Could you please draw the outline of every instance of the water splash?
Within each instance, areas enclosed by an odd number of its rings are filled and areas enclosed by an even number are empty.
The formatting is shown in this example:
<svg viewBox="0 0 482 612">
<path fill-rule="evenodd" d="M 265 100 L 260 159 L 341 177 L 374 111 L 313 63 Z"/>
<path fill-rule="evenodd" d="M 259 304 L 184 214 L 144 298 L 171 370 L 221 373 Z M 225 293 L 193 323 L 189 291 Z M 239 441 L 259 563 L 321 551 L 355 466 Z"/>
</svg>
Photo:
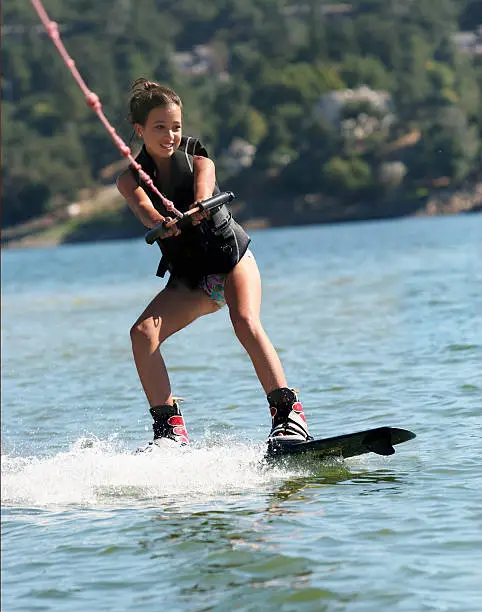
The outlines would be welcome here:
<svg viewBox="0 0 482 612">
<path fill-rule="evenodd" d="M 128 502 L 146 504 L 174 498 L 199 499 L 252 491 L 274 484 L 287 477 L 309 475 L 308 467 L 266 466 L 262 459 L 264 447 L 263 443 L 241 443 L 226 439 L 215 444 L 203 442 L 193 444 L 190 448 L 178 449 L 163 449 L 152 453 L 134 454 L 119 442 L 104 440 L 92 436 L 81 438 L 74 442 L 70 450 L 48 457 L 17 457 L 8 455 L 2 456 L 2 496 L 4 505 L 43 507 L 71 505 L 101 506 L 124 505 Z"/>
</svg>

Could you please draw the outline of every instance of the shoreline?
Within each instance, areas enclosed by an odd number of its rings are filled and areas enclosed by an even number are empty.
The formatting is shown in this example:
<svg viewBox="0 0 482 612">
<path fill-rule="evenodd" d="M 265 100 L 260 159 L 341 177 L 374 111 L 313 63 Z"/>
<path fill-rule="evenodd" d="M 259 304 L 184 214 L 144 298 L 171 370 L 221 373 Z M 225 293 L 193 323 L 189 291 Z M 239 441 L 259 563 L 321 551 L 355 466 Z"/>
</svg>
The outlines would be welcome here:
<svg viewBox="0 0 482 612">
<path fill-rule="evenodd" d="M 133 239 L 142 237 L 144 231 L 140 224 L 117 191 L 115 184 L 85 191 L 82 199 L 29 221 L 1 230 L 1 249 L 30 248 L 46 248 L 69 244 L 119 239 Z M 282 208 L 282 213 L 275 218 L 267 216 L 252 217 L 239 215 L 239 220 L 247 230 L 256 230 L 274 227 L 284 227 L 319 224 L 335 224 L 356 221 L 368 221 L 410 217 L 443 216 L 482 212 L 482 183 L 477 183 L 471 189 L 447 190 L 430 195 L 408 212 L 406 204 L 394 205 L 386 208 L 383 212 L 378 208 L 374 214 L 368 214 L 362 203 L 358 205 L 308 209 L 303 204 L 313 196 L 303 196 L 295 202 L 286 202 L 287 206 Z M 243 204 L 232 207 L 238 217 L 236 209 L 243 213 Z"/>
</svg>

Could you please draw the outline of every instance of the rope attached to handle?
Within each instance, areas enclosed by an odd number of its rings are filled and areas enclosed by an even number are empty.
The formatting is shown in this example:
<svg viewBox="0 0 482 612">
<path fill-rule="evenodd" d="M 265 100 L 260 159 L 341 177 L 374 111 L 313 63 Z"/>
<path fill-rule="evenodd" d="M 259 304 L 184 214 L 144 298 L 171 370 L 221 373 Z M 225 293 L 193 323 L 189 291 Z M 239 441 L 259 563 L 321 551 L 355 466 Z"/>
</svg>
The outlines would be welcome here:
<svg viewBox="0 0 482 612">
<path fill-rule="evenodd" d="M 117 133 L 104 114 L 99 96 L 90 90 L 79 72 L 74 61 L 68 53 L 60 37 L 58 24 L 50 19 L 41 1 L 42 0 L 31 0 L 32 4 L 44 26 L 48 34 L 58 51 L 67 67 L 70 71 L 83 93 L 87 103 L 94 111 L 108 132 L 122 155 L 128 159 L 130 163 L 139 173 L 140 178 L 145 182 L 160 199 L 165 208 L 179 218 L 183 216 L 181 212 L 175 208 L 173 202 L 164 197 L 154 184 L 151 178 L 142 168 L 132 155 L 130 149 Z"/>
</svg>

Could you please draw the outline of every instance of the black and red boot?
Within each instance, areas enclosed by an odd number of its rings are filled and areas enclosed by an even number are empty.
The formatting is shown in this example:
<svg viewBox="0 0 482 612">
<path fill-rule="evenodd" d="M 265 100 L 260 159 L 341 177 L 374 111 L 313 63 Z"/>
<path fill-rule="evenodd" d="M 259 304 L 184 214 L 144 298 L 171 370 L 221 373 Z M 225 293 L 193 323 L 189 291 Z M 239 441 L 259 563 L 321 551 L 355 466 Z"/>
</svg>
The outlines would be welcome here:
<svg viewBox="0 0 482 612">
<path fill-rule="evenodd" d="M 276 389 L 269 393 L 267 397 L 269 403 L 272 420 L 272 428 L 268 440 L 273 439 L 291 441 L 306 441 L 314 439 L 309 434 L 308 428 L 302 405 L 299 401 L 295 391 L 286 387 Z"/>
<path fill-rule="evenodd" d="M 153 419 L 153 425 L 154 439 L 143 448 L 138 449 L 137 452 L 143 452 L 152 450 L 154 446 L 164 447 L 183 446 L 189 445 L 189 440 L 182 414 L 177 400 L 174 400 L 173 405 L 162 405 L 149 408 Z"/>
</svg>

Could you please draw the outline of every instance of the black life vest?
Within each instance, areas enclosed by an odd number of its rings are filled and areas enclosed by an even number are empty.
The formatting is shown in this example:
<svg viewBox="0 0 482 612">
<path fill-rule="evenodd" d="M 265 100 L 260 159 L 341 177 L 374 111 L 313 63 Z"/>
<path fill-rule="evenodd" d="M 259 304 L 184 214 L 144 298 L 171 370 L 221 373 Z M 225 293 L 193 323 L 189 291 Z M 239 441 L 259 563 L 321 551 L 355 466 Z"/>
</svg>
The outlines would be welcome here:
<svg viewBox="0 0 482 612">
<path fill-rule="evenodd" d="M 222 207 L 196 226 L 185 226 L 179 236 L 162 239 L 157 241 L 163 255 L 156 274 L 163 277 L 168 269 L 173 276 L 182 278 L 191 286 L 196 286 L 202 278 L 210 274 L 230 272 L 243 256 L 250 242 L 249 236 L 234 219 L 226 206 Z M 158 177 L 154 161 L 143 146 L 136 160 L 150 177 L 164 196 L 173 202 L 176 208 L 185 213 L 193 203 L 194 199 L 193 155 L 209 156 L 200 141 L 191 137 L 183 137 L 180 146 L 171 157 L 171 172 L 169 184 L 163 185 Z M 140 180 L 137 170 L 130 168 L 137 183 L 141 184 L 157 210 L 164 216 L 170 216 L 159 197 L 146 185 Z M 217 184 L 213 195 L 220 193 Z"/>
</svg>

